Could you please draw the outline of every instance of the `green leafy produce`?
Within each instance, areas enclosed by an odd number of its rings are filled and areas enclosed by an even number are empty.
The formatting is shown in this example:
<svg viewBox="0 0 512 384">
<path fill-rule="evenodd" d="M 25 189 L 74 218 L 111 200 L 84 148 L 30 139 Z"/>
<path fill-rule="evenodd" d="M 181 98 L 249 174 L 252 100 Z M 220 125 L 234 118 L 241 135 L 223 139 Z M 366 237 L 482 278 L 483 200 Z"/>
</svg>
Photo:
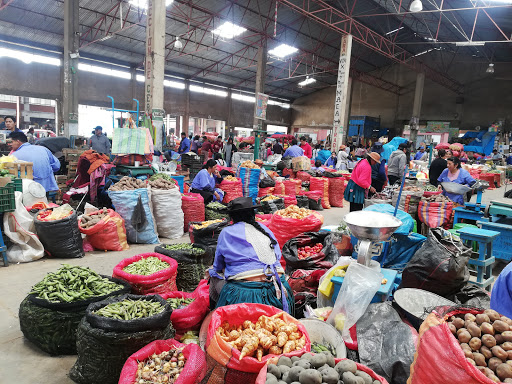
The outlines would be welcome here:
<svg viewBox="0 0 512 384">
<path fill-rule="evenodd" d="M 205 214 L 206 221 L 207 220 L 225 219 L 229 218 L 229 216 L 226 205 L 223 204 L 219 202 L 210 202 L 210 203 L 206 205 Z"/>
<path fill-rule="evenodd" d="M 316 342 L 311 344 L 311 348 L 312 352 L 319 353 L 325 352 L 329 352 L 334 356 L 336 356 L 336 349 L 330 344 L 324 344 L 316 343 Z"/>
<path fill-rule="evenodd" d="M 161 246 L 168 250 L 179 251 L 186 251 L 193 255 L 200 255 L 205 253 L 205 250 L 201 248 L 197 247 L 195 247 L 191 244 L 187 243 L 180 243 L 178 244 L 164 244 Z"/>
<path fill-rule="evenodd" d="M 435 186 L 431 184 L 428 184 L 424 186 L 424 191 L 433 192 L 434 192 L 438 191 L 438 187 Z"/>
<path fill-rule="evenodd" d="M 182 309 L 194 302 L 196 300 L 193 298 L 168 298 L 166 302 L 170 303 L 172 309 L 174 310 L 178 309 Z"/>
<path fill-rule="evenodd" d="M 172 177 L 166 174 L 160 173 L 158 173 L 151 176 L 150 181 L 154 181 L 158 179 L 162 179 L 170 181 L 176 182 Z"/>
<path fill-rule="evenodd" d="M 207 206 L 208 208 L 219 209 L 226 209 L 226 206 L 223 204 L 219 202 L 210 202 Z"/>
<path fill-rule="evenodd" d="M 146 257 L 148 258 L 143 258 L 135 262 L 130 264 L 123 269 L 123 271 L 132 274 L 141 275 L 145 275 L 145 276 L 153 274 L 159 271 L 164 269 L 169 268 L 169 263 L 162 261 L 156 257 Z"/>
<path fill-rule="evenodd" d="M 130 320 L 153 316 L 163 311 L 164 307 L 159 302 L 141 299 L 138 300 L 126 299 L 125 300 L 109 304 L 93 313 L 99 316 L 116 319 L 125 320 Z"/>
<path fill-rule="evenodd" d="M 73 266 L 64 263 L 61 268 L 54 273 L 50 273 L 41 281 L 32 287 L 30 294 L 34 294 L 41 298 L 53 303 L 82 301 L 92 297 L 105 295 L 123 288 L 124 287 L 101 276 L 87 267 Z"/>
</svg>

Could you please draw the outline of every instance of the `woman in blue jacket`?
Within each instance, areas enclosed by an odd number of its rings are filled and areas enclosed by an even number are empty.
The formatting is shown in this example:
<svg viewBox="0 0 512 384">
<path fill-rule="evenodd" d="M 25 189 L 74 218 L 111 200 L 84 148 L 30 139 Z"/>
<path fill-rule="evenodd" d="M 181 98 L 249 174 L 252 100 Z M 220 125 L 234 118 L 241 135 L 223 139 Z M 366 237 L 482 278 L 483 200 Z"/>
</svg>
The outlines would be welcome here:
<svg viewBox="0 0 512 384">
<path fill-rule="evenodd" d="M 452 158 L 447 159 L 447 167 L 441 174 L 438 179 L 439 184 L 443 182 L 452 182 L 464 185 L 472 186 L 476 182 L 471 176 L 468 171 L 461 168 L 461 162 L 459 158 L 455 157 L 450 157 Z M 443 191 L 443 194 L 456 203 L 463 205 L 464 201 L 463 195 L 454 194 Z M 439 189 L 442 189 L 441 185 L 439 185 Z"/>
</svg>

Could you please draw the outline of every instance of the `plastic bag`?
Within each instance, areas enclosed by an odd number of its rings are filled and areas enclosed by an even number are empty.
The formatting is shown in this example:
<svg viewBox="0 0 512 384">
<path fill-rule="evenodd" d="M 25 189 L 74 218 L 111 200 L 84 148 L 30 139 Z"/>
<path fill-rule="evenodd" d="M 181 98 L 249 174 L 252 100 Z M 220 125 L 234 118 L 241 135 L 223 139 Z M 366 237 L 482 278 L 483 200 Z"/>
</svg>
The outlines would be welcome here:
<svg viewBox="0 0 512 384">
<path fill-rule="evenodd" d="M 184 232 L 188 232 L 190 222 L 200 222 L 205 220 L 205 212 L 204 201 L 203 197 L 199 194 L 193 193 L 185 193 L 182 197 L 182 208 L 184 215 Z"/>
<path fill-rule="evenodd" d="M 186 360 L 185 366 L 174 384 L 199 384 L 206 374 L 206 363 L 205 354 L 197 344 L 190 344 L 187 345 L 180 343 L 174 339 L 157 340 L 150 343 L 130 356 L 127 360 L 123 367 L 120 375 L 119 384 L 134 384 L 136 381 L 138 367 L 138 363 L 144 361 L 154 354 L 158 354 L 175 349 L 183 349 L 183 354 Z"/>
<path fill-rule="evenodd" d="M 309 192 L 305 192 L 305 196 L 309 197 L 308 198 L 309 204 L 309 209 L 317 211 L 319 211 L 323 210 L 322 202 L 322 198 L 323 192 L 319 191 L 307 191 Z"/>
<path fill-rule="evenodd" d="M 283 182 L 285 189 L 285 195 L 294 196 L 299 194 L 301 189 L 302 181 L 298 179 L 290 179 L 292 178 L 283 181 Z"/>
<path fill-rule="evenodd" d="M 410 367 L 414 359 L 414 354 L 416 350 L 412 329 L 401 320 L 400 316 L 390 304 L 386 303 L 375 303 L 369 305 L 366 311 L 363 315 L 357 322 L 357 331 L 358 349 L 360 362 L 378 374 L 382 376 L 390 383 L 405 383 L 410 373 Z"/>
<path fill-rule="evenodd" d="M 329 180 L 328 178 L 320 177 L 311 177 L 310 180 L 310 191 L 318 191 L 322 192 L 322 207 L 325 209 L 330 209 L 331 207 L 329 201 Z"/>
<path fill-rule="evenodd" d="M 189 235 L 191 243 L 201 245 L 207 247 L 216 246 L 220 233 L 229 223 L 226 219 L 221 222 L 213 223 L 204 228 L 199 229 L 195 229 L 194 226 L 196 224 L 201 224 L 201 222 L 191 222 L 189 225 Z"/>
<path fill-rule="evenodd" d="M 60 258 L 79 258 L 85 256 L 83 249 L 82 237 L 78 227 L 78 219 L 75 211 L 70 215 L 60 220 L 48 221 L 41 221 L 36 217 L 34 221 L 36 232 L 45 250 L 51 257 Z M 42 212 L 51 211 L 51 207 Z"/>
<path fill-rule="evenodd" d="M 170 317 L 171 322 L 176 331 L 176 336 L 181 336 L 189 331 L 195 331 L 199 330 L 204 319 L 209 312 L 209 287 L 206 280 L 202 280 L 194 291 L 189 293 L 187 292 L 175 291 L 166 293 L 161 295 L 164 300 L 171 298 L 177 298 L 194 299 L 194 301 L 182 309 L 174 309 Z"/>
<path fill-rule="evenodd" d="M 345 179 L 342 177 L 335 177 L 329 179 L 329 185 L 328 189 L 329 199 L 329 204 L 333 207 L 343 207 L 344 196 L 345 184 Z"/>
<path fill-rule="evenodd" d="M 342 269 L 347 270 L 349 264 L 356 261 L 351 257 L 343 256 L 338 259 L 335 265 L 331 268 L 320 278 L 318 291 L 317 294 L 317 308 L 321 308 L 331 306 L 333 305 L 331 298 L 333 294 L 334 290 L 334 285 L 331 281 L 332 276 L 333 277 L 336 270 Z"/>
<path fill-rule="evenodd" d="M 125 221 L 125 225 L 127 233 L 127 238 L 129 242 L 146 244 L 159 243 L 154 220 L 151 210 L 148 192 L 147 188 L 139 188 L 141 189 L 122 191 L 108 191 L 109 196 L 116 211 Z M 139 201 L 139 196 L 141 204 L 147 223 L 139 232 L 132 224 L 132 217 L 136 214 L 135 210 Z"/>
<path fill-rule="evenodd" d="M 108 215 L 102 218 L 100 222 L 88 228 L 83 228 L 79 220 L 79 228 L 80 232 L 86 235 L 88 241 L 94 249 L 103 250 L 120 251 L 129 249 L 124 221 L 120 215 L 111 209 L 108 209 Z M 101 211 L 89 213 L 90 217 L 97 214 Z"/>
<path fill-rule="evenodd" d="M 304 208 L 309 209 L 309 199 L 307 196 L 303 195 L 297 195 L 296 198 L 297 206 L 300 208 Z"/>
<path fill-rule="evenodd" d="M 175 188 L 167 190 L 163 190 L 148 188 L 150 192 L 150 196 L 156 225 L 159 237 L 174 239 L 182 237 L 184 233 L 184 229 L 181 223 L 184 221 L 184 215 L 182 209 L 182 197 L 179 188 Z"/>
<path fill-rule="evenodd" d="M 425 236 L 416 233 L 412 233 L 407 236 L 399 234 L 393 234 L 390 239 L 390 242 L 384 246 L 389 248 L 386 257 L 381 262 L 381 267 L 402 271 L 407 265 L 414 255 L 427 239 Z"/>
<path fill-rule="evenodd" d="M 237 171 L 237 177 L 241 178 L 242 182 L 243 197 L 250 197 L 253 199 L 253 203 L 255 202 L 258 195 L 259 181 L 261 170 L 260 168 L 251 168 L 239 167 Z"/>
<path fill-rule="evenodd" d="M 426 290 L 437 294 L 444 297 L 454 294 L 461 290 L 469 279 L 468 261 L 471 254 L 471 249 L 463 245 L 459 238 L 442 229 L 439 228 L 430 230 L 426 240 L 409 262 L 403 272 L 401 288 L 416 288 Z"/>
<path fill-rule="evenodd" d="M 358 263 L 351 263 L 348 268 L 331 314 L 327 320 L 327 322 L 339 330 L 342 330 L 342 335 L 345 342 L 351 343 L 352 339 L 349 330 L 359 319 L 365 312 L 371 301 L 381 286 L 383 275 L 375 270 Z"/>
<path fill-rule="evenodd" d="M 44 256 L 44 248 L 35 232 L 34 219 L 26 210 L 22 202 L 23 196 L 21 192 L 15 192 L 15 196 L 16 208 L 14 212 L 5 212 L 3 216 L 3 230 L 5 235 L 10 239 L 12 244 L 7 248 L 7 258 L 10 263 L 18 263 L 29 262 L 37 260 Z"/>
<path fill-rule="evenodd" d="M 286 273 L 289 274 L 296 269 L 329 269 L 337 262 L 339 255 L 337 250 L 333 243 L 333 235 L 328 232 L 305 232 L 287 241 L 283 247 L 282 251 L 282 255 L 286 261 Z M 307 246 L 312 246 L 320 242 L 323 246 L 322 250 L 316 255 L 308 257 L 302 260 L 298 258 L 298 249 Z"/>
<path fill-rule="evenodd" d="M 140 232 L 146 227 L 148 223 L 141 196 L 139 194 L 136 205 L 134 209 L 131 217 L 130 222 L 133 228 L 136 232 Z"/>
<path fill-rule="evenodd" d="M 268 177 L 263 178 L 259 183 L 259 188 L 264 188 L 275 187 L 275 181 L 271 178 L 267 176 Z"/>
<path fill-rule="evenodd" d="M 224 179 L 220 184 L 219 187 L 224 193 L 223 203 L 228 203 L 232 200 L 239 197 L 243 197 L 242 180 L 239 178 L 236 179 L 238 180 L 234 181 Z M 197 220 L 190 220 L 193 221 L 199 221 Z"/>
<path fill-rule="evenodd" d="M 275 236 L 281 248 L 282 248 L 287 241 L 294 237 L 295 237 L 304 232 L 315 232 L 319 231 L 323 223 L 323 216 L 313 211 L 311 214 L 303 219 L 284 218 L 278 214 L 273 215 L 269 228 Z"/>
<path fill-rule="evenodd" d="M 177 290 L 176 283 L 176 279 L 178 264 L 175 260 L 171 258 L 158 253 L 145 253 L 124 259 L 114 267 L 113 273 L 113 277 L 126 281 L 131 285 L 133 293 L 141 295 L 156 294 Z M 169 267 L 159 271 L 150 275 L 137 275 L 128 273 L 123 270 L 125 267 L 135 262 L 147 257 L 155 257 L 169 264 Z"/>
<path fill-rule="evenodd" d="M 450 221 L 453 209 L 453 202 L 449 201 L 443 202 L 428 202 L 421 200 L 418 205 L 418 217 L 421 222 L 426 224 L 429 228 L 435 228 L 443 226 L 443 227 Z"/>
<path fill-rule="evenodd" d="M 226 205 L 225 207 L 222 203 L 216 202 L 211 202 L 205 206 L 205 220 L 210 221 L 208 220 L 225 219 L 229 219 L 229 213 Z"/>
<path fill-rule="evenodd" d="M 311 160 L 306 156 L 300 156 L 292 158 L 292 167 L 293 171 L 306 171 L 311 169 Z"/>
</svg>

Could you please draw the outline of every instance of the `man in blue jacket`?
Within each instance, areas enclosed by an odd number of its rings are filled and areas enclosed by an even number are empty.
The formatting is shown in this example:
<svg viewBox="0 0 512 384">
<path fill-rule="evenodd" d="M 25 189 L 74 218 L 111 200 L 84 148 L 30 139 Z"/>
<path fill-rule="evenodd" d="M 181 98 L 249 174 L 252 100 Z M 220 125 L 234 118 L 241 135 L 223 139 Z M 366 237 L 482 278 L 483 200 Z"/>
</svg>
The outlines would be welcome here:
<svg viewBox="0 0 512 384">
<path fill-rule="evenodd" d="M 189 138 L 187 138 L 186 133 L 182 132 L 181 135 L 181 141 L 178 149 L 178 153 L 181 154 L 190 152 L 190 147 L 191 143 Z"/>
</svg>

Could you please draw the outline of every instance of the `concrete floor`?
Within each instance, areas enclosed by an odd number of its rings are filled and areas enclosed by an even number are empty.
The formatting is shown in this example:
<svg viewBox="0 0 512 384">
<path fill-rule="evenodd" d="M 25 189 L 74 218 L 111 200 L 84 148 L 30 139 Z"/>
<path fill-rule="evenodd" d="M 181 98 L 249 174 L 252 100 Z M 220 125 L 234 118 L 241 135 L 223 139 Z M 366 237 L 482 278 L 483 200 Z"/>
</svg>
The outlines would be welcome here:
<svg viewBox="0 0 512 384">
<path fill-rule="evenodd" d="M 0 384 L 67 384 L 74 383 L 67 377 L 69 370 L 76 360 L 76 356 L 51 357 L 35 348 L 31 343 L 25 340 L 19 328 L 18 313 L 19 304 L 30 290 L 31 286 L 39 281 L 49 272 L 54 271 L 63 263 L 68 263 L 74 265 L 88 266 L 100 274 L 111 275 L 114 267 L 120 260 L 141 253 L 153 251 L 155 245 L 132 245 L 130 250 L 121 252 L 95 252 L 87 253 L 85 257 L 80 259 L 44 259 L 26 264 L 11 265 L 6 268 L 0 267 Z M 321 212 L 324 217 L 324 225 L 337 225 L 348 211 L 348 204 L 343 208 L 335 208 Z M 484 202 L 495 200 L 511 200 L 503 199 L 504 187 L 484 193 Z M 171 241 L 165 239 L 165 243 L 189 242 L 188 235 L 183 238 Z"/>
</svg>

